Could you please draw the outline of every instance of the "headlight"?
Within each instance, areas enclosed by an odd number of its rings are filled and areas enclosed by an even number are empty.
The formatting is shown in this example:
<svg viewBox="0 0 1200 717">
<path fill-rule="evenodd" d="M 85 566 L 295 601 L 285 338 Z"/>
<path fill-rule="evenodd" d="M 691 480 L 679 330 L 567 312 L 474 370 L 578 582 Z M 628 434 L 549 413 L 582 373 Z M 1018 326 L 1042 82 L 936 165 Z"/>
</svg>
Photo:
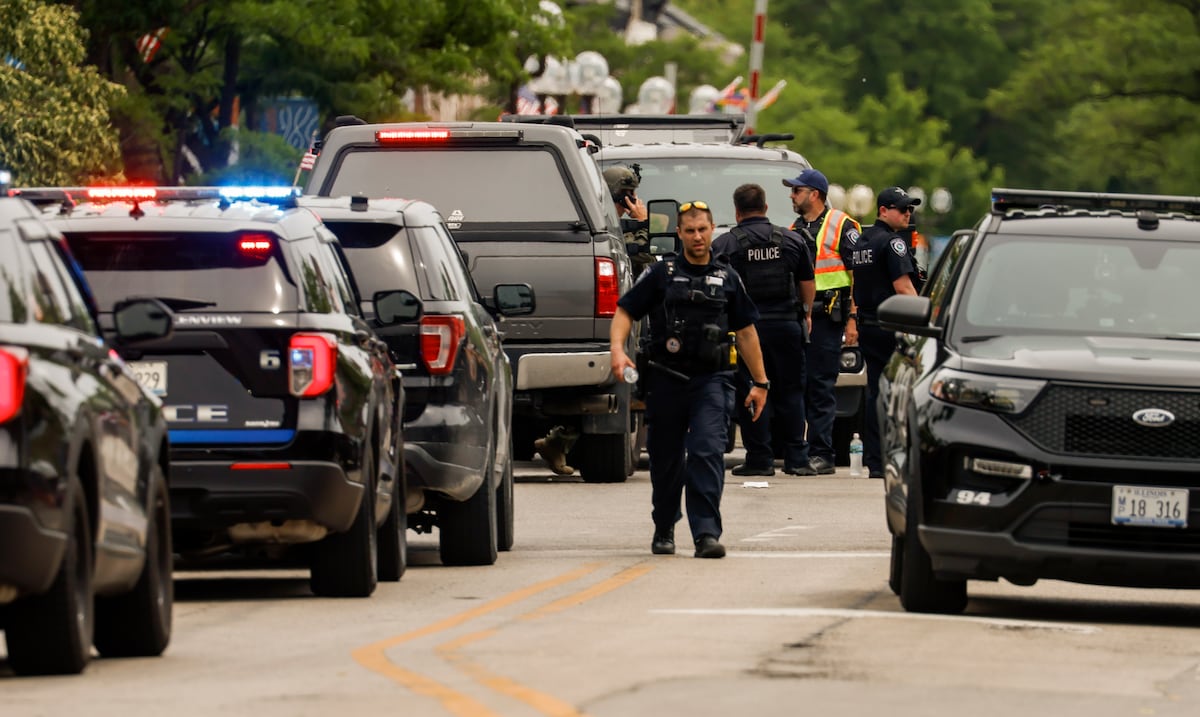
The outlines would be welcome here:
<svg viewBox="0 0 1200 717">
<path fill-rule="evenodd" d="M 935 373 L 931 381 L 930 392 L 934 397 L 953 404 L 997 412 L 1017 414 L 1023 412 L 1033 401 L 1046 385 L 1045 381 L 974 374 L 947 369 L 943 369 Z"/>
</svg>

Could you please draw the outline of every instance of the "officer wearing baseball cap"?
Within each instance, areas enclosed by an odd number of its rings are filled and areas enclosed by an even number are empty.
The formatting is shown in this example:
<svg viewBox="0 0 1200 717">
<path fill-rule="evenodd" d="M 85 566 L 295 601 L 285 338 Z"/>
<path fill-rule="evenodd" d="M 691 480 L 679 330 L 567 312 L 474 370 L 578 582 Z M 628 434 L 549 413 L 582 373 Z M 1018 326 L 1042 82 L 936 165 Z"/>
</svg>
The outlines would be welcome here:
<svg viewBox="0 0 1200 717">
<path fill-rule="evenodd" d="M 915 294 L 916 266 L 906 240 L 899 232 L 908 228 L 912 214 L 922 200 L 908 195 L 901 187 L 890 187 L 880 192 L 877 199 L 877 221 L 866 229 L 854 247 L 843 249 L 843 255 L 854 276 L 854 297 L 859 317 L 859 339 L 867 369 L 866 424 L 864 437 L 864 462 L 873 478 L 883 478 L 879 425 L 876 407 L 880 376 L 896 345 L 895 333 L 878 327 L 876 311 L 881 302 L 895 294 Z"/>
<path fill-rule="evenodd" d="M 803 170 L 796 178 L 782 180 L 783 185 L 789 188 L 793 209 L 798 215 L 791 229 L 804 238 L 814 259 L 815 297 L 811 313 L 811 327 L 809 343 L 805 350 L 806 366 L 806 382 L 804 403 L 810 469 L 817 474 L 835 474 L 836 468 L 833 434 L 837 410 L 836 384 L 839 374 L 843 346 L 856 346 L 858 337 L 850 286 L 852 279 L 841 252 L 842 248 L 854 244 L 861 232 L 860 224 L 847 214 L 827 205 L 828 181 L 821 171 L 811 168 Z"/>
</svg>

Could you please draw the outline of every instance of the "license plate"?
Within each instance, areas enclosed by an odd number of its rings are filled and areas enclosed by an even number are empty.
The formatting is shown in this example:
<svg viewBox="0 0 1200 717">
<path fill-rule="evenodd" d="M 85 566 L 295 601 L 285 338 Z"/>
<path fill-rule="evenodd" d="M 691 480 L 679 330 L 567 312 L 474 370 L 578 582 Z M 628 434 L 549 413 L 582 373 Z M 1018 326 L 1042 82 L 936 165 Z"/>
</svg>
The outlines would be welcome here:
<svg viewBox="0 0 1200 717">
<path fill-rule="evenodd" d="M 167 361 L 132 361 L 128 363 L 140 385 L 148 392 L 157 396 L 165 396 L 167 392 Z"/>
<path fill-rule="evenodd" d="M 1112 523 L 1120 525 L 1183 528 L 1187 527 L 1189 496 L 1189 490 L 1157 487 L 1114 485 L 1111 517 Z"/>
</svg>

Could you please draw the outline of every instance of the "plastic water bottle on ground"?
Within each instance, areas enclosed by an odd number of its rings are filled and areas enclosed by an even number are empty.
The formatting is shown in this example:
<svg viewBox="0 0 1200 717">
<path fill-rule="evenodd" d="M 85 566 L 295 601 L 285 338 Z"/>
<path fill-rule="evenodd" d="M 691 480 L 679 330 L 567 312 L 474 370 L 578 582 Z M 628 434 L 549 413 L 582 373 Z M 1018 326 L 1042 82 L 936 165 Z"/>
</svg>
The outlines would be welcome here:
<svg viewBox="0 0 1200 717">
<path fill-rule="evenodd" d="M 863 466 L 863 454 L 864 450 L 863 443 L 858 433 L 854 433 L 849 445 L 850 477 L 863 477 L 865 473 Z"/>
</svg>

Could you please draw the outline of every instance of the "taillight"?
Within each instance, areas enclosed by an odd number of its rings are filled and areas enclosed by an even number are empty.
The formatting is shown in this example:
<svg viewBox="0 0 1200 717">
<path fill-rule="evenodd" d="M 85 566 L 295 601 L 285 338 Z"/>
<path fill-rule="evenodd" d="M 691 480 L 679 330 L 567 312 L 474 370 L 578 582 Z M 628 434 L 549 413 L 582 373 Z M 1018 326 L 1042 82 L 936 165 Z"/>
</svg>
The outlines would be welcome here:
<svg viewBox="0 0 1200 717">
<path fill-rule="evenodd" d="M 28 353 L 23 349 L 8 347 L 0 350 L 0 423 L 5 423 L 16 417 L 20 413 L 23 403 L 28 367 Z"/>
<path fill-rule="evenodd" d="M 420 321 L 420 341 L 422 357 L 430 374 L 435 375 L 446 375 L 452 373 L 458 352 L 458 348 L 465 334 L 465 324 L 463 318 L 457 315 L 424 315 Z"/>
<path fill-rule="evenodd" d="M 295 334 L 290 339 L 288 357 L 289 388 L 292 395 L 300 397 L 313 397 L 327 392 L 333 384 L 337 357 L 337 346 L 334 338 L 326 334 Z"/>
<path fill-rule="evenodd" d="M 377 143 L 417 143 L 433 141 L 443 141 L 449 139 L 451 133 L 446 129 L 398 129 L 394 130 L 378 130 L 375 134 Z"/>
<path fill-rule="evenodd" d="M 607 258 L 595 258 L 595 316 L 601 318 L 615 316 L 619 295 L 619 285 L 614 261 Z"/>
</svg>

